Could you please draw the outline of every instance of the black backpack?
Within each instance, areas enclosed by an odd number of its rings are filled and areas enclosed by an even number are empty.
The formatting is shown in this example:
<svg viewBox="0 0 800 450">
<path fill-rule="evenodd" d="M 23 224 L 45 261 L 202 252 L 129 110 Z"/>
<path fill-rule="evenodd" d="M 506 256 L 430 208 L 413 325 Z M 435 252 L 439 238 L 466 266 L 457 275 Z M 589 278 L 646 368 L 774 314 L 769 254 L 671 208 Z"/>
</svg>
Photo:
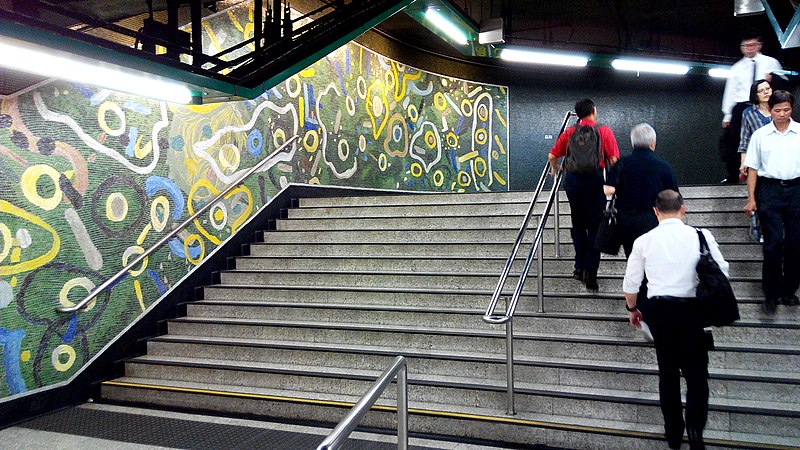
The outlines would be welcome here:
<svg viewBox="0 0 800 450">
<path fill-rule="evenodd" d="M 601 140 L 598 132 L 596 126 L 586 126 L 575 123 L 575 130 L 570 137 L 567 146 L 567 151 L 564 166 L 566 171 L 571 173 L 588 174 L 597 173 L 600 169 L 600 162 L 602 158 Z"/>
</svg>

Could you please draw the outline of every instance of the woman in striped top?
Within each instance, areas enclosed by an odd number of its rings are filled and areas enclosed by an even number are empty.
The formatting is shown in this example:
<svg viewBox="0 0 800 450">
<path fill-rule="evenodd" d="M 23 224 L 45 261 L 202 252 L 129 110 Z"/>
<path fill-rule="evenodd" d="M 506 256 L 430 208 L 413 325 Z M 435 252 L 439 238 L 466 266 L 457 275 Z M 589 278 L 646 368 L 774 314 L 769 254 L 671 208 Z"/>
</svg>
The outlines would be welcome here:
<svg viewBox="0 0 800 450">
<path fill-rule="evenodd" d="M 750 94 L 750 101 L 753 105 L 744 110 L 742 117 L 742 122 L 740 138 L 740 144 L 738 150 L 741 158 L 740 173 L 745 178 L 748 170 L 744 163 L 747 149 L 752 133 L 759 128 L 771 122 L 772 118 L 767 103 L 772 93 L 772 88 L 770 83 L 766 79 L 761 79 L 756 81 L 751 85 Z"/>
</svg>

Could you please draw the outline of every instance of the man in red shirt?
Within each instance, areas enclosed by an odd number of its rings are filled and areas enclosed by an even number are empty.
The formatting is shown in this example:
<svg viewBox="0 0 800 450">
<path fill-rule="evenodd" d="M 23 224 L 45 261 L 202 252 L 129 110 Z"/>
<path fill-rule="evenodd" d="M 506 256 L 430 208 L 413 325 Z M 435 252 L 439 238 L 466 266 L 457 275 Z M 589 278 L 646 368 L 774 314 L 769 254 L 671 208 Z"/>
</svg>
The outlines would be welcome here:
<svg viewBox="0 0 800 450">
<path fill-rule="evenodd" d="M 572 222 L 571 235 L 575 251 L 575 261 L 573 277 L 584 282 L 587 288 L 594 292 L 598 292 L 597 274 L 600 258 L 600 252 L 594 248 L 594 242 L 598 228 L 601 222 L 605 203 L 603 170 L 606 160 L 613 165 L 619 157 L 619 151 L 613 131 L 608 126 L 596 124 L 597 111 L 593 102 L 587 98 L 576 102 L 575 111 L 579 119 L 578 126 L 595 126 L 599 136 L 603 158 L 600 158 L 599 166 L 596 172 L 586 174 L 566 171 L 564 179 L 564 188 L 570 204 Z M 569 127 L 559 137 L 548 155 L 552 175 L 556 175 L 558 168 L 558 159 L 566 155 L 570 138 L 577 127 Z"/>
</svg>

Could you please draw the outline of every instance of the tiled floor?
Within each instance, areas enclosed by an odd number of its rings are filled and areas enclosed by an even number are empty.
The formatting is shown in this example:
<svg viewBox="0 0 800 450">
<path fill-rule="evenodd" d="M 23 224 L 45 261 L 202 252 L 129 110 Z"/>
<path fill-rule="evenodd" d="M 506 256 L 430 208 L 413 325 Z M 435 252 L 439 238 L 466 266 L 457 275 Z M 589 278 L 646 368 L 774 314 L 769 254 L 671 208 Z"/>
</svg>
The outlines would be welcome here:
<svg viewBox="0 0 800 450">
<path fill-rule="evenodd" d="M 75 408 L 62 411 L 9 428 L 0 431 L 0 448 L 20 450 L 54 450 L 58 449 L 101 450 L 119 449 L 129 450 L 183 448 L 202 449 L 240 449 L 260 448 L 273 450 L 294 450 L 313 449 L 329 433 L 331 429 L 210 416 L 198 415 L 88 403 Z M 396 448 L 396 436 L 358 432 L 354 432 L 343 448 L 377 450 Z M 425 439 L 410 438 L 409 449 L 471 450 L 500 448 Z"/>
</svg>

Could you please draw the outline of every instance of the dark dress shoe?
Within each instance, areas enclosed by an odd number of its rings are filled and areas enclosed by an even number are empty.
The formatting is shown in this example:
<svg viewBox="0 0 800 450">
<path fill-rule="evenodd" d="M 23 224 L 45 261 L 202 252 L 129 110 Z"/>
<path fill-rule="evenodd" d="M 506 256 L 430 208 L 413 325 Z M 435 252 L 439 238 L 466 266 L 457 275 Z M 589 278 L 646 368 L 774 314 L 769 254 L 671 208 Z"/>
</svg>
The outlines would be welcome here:
<svg viewBox="0 0 800 450">
<path fill-rule="evenodd" d="M 705 450 L 705 447 L 702 435 L 702 432 L 698 432 L 693 430 L 687 430 L 687 435 L 689 443 L 690 450 Z"/>
<path fill-rule="evenodd" d="M 792 295 L 788 296 L 784 296 L 781 300 L 781 304 L 788 306 L 795 306 L 800 305 L 800 297 L 799 299 L 797 295 Z"/>
<path fill-rule="evenodd" d="M 585 284 L 587 289 L 592 292 L 596 292 L 595 293 L 599 291 L 599 287 L 596 276 L 586 276 L 584 279 Z"/>
<path fill-rule="evenodd" d="M 579 269 L 575 269 L 573 272 L 572 277 L 577 280 L 582 281 L 583 281 L 583 275 L 584 277 L 583 271 Z"/>
<path fill-rule="evenodd" d="M 762 311 L 766 314 L 771 315 L 775 313 L 777 308 L 776 307 L 777 303 L 775 300 L 769 299 L 764 299 L 761 306 Z"/>
</svg>

